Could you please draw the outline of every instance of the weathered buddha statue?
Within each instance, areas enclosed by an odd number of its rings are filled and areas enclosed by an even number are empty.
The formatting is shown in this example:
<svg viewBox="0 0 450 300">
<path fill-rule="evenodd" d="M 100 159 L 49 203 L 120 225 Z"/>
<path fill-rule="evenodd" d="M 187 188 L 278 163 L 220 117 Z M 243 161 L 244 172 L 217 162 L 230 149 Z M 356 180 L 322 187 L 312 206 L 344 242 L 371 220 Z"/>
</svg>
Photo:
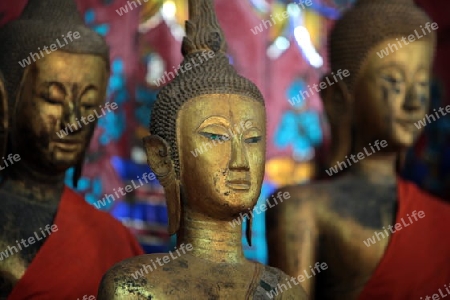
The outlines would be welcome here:
<svg viewBox="0 0 450 300">
<path fill-rule="evenodd" d="M 73 1 L 48 0 L 30 0 L 21 17 L 0 29 L 0 68 L 4 73 L 6 90 L 8 95 L 8 119 L 2 118 L 1 123 L 8 124 L 7 143 L 0 161 L 1 180 L 0 187 L 0 299 L 75 299 L 96 294 L 103 274 L 114 264 L 126 258 L 143 253 L 133 236 L 117 221 L 106 213 L 97 210 L 64 184 L 65 171 L 75 166 L 74 184 L 80 176 L 83 159 L 96 124 L 97 116 L 103 112 L 108 113 L 107 107 L 104 103 L 109 72 L 109 50 L 102 37 L 84 26 Z"/>
<path fill-rule="evenodd" d="M 414 124 L 426 116 L 429 105 L 429 84 L 435 44 L 437 24 L 432 22 L 428 16 L 410 0 L 361 0 L 337 21 L 331 33 L 329 47 L 331 71 L 325 83 L 332 83 L 323 92 L 322 97 L 331 128 L 332 148 L 326 170 L 329 180 L 321 180 L 310 184 L 284 187 L 273 194 L 288 193 L 291 198 L 266 211 L 269 265 L 279 268 L 291 276 L 296 276 L 312 299 L 430 299 L 431 295 L 442 293 L 450 281 L 450 243 L 446 237 L 450 222 L 450 205 L 431 196 L 398 176 L 405 150 L 413 144 L 421 131 Z M 347 71 L 347 77 L 337 75 Z"/>
<path fill-rule="evenodd" d="M 182 44 L 183 61 L 177 77 L 160 91 L 152 112 L 150 124 L 150 135 L 143 141 L 150 167 L 154 171 L 165 190 L 169 215 L 169 232 L 177 235 L 177 250 L 167 254 L 151 254 L 128 259 L 116 265 L 105 274 L 99 290 L 99 299 L 306 299 L 304 291 L 279 270 L 245 259 L 241 241 L 241 226 L 233 226 L 232 221 L 255 206 L 259 195 L 264 173 L 266 122 L 264 99 L 256 86 L 245 78 L 240 76 L 229 63 L 226 53 L 226 43 L 214 12 L 213 0 L 190 0 L 189 5 L 190 20 L 186 22 L 187 35 Z M 209 144 L 208 150 L 196 157 L 191 152 L 205 144 Z M 276 291 L 278 284 L 284 285 L 285 291 Z M 251 232 L 248 227 L 248 240 Z"/>
</svg>

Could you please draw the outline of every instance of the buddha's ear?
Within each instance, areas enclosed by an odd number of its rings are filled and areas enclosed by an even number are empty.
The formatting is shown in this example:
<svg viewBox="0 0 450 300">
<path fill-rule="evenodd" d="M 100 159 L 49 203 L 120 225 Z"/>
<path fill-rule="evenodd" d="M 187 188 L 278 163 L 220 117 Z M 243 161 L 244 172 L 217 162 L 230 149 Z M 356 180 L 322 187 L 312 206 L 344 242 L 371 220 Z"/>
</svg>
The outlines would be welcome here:
<svg viewBox="0 0 450 300">
<path fill-rule="evenodd" d="M 180 224 L 181 206 L 180 183 L 176 175 L 175 170 L 170 153 L 171 150 L 169 145 L 162 137 L 155 135 L 151 135 L 143 138 L 144 147 L 147 155 L 147 161 L 149 166 L 161 184 L 164 188 L 167 202 L 167 206 L 169 218 L 169 234 L 172 235 L 178 231 Z"/>
<path fill-rule="evenodd" d="M 0 153 L 1 155 L 5 154 L 5 152 L 7 148 L 7 138 L 9 120 L 8 111 L 8 100 L 6 90 L 3 79 L 0 74 L 0 149 Z"/>
<path fill-rule="evenodd" d="M 322 78 L 321 82 L 332 82 L 333 84 L 328 85 L 327 88 L 321 90 L 320 94 L 328 120 L 332 124 L 338 124 L 343 122 L 347 122 L 351 121 L 353 103 L 346 85 L 342 80 L 335 81 L 331 78 L 331 74 L 327 74 Z"/>
<path fill-rule="evenodd" d="M 351 128 L 353 120 L 353 99 L 349 92 L 346 84 L 342 80 L 334 81 L 329 73 L 323 77 L 321 82 L 333 82 L 326 89 L 321 90 L 320 94 L 331 130 L 331 151 L 326 159 L 325 164 L 327 167 L 334 165 L 336 160 L 342 160 L 342 158 L 349 154 L 351 143 Z"/>
</svg>

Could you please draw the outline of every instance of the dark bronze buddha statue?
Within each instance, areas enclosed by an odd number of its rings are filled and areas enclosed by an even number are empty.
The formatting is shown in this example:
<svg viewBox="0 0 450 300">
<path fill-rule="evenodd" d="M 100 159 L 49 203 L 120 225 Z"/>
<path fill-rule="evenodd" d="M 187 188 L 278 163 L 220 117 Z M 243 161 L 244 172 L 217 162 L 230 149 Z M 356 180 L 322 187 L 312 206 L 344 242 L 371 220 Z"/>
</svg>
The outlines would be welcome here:
<svg viewBox="0 0 450 300">
<path fill-rule="evenodd" d="M 2 203 L 0 210 L 0 251 L 4 251 L 0 260 L 0 298 L 10 295 L 12 300 L 23 297 L 46 297 L 52 299 L 69 297 L 57 291 L 46 291 L 47 283 L 45 278 L 54 271 L 36 267 L 26 277 L 29 266 L 45 264 L 46 257 L 52 260 L 46 264 L 52 267 L 60 258 L 65 264 L 78 259 L 63 256 L 74 250 L 72 244 L 83 245 L 88 237 L 84 235 L 81 241 L 78 234 L 96 218 L 117 227 L 121 225 L 111 217 L 97 211 L 64 185 L 65 172 L 71 167 L 75 167 L 73 182 L 75 186 L 80 176 L 85 154 L 96 125 L 97 120 L 77 126 L 79 120 L 91 117 L 105 102 L 109 71 L 109 49 L 102 37 L 85 26 L 73 1 L 45 0 L 30 0 L 20 18 L 0 28 L 0 68 L 4 73 L 6 90 L 8 95 L 7 114 L 1 111 L 1 125 L 7 124 L 7 142 L 2 144 L 5 157 L 13 156 L 15 162 L 1 168 L 0 196 Z M 96 293 L 91 287 L 97 285 L 100 278 L 95 279 L 85 278 L 80 293 Z M 67 280 L 59 291 L 69 291 L 80 282 L 76 280 Z M 57 230 L 60 245 L 43 247 Z M 96 237 L 87 247 L 89 252 L 94 250 L 100 242 Z M 132 256 L 130 251 L 130 255 L 122 255 L 106 264 L 106 269 L 121 259 Z M 72 273 L 82 272 L 86 262 L 78 261 L 80 269 Z M 100 234 L 101 228 L 91 229 L 92 235 Z M 23 277 L 22 285 L 11 295 L 13 290 Z M 115 249 L 113 253 L 119 253 L 129 244 Z M 30 285 L 31 281 L 40 286 L 37 291 Z M 44 235 L 46 227 L 53 229 Z M 77 290 L 69 296 L 76 298 Z M 104 247 L 111 245 L 109 241 L 104 243 Z M 89 271 L 93 277 L 97 271 Z M 130 245 L 136 243 L 130 238 Z M 31 279 L 38 272 L 38 278 Z"/>
<path fill-rule="evenodd" d="M 407 184 L 398 177 L 396 169 L 400 167 L 406 150 L 414 143 L 421 131 L 413 124 L 425 116 L 429 106 L 429 84 L 434 52 L 436 34 L 431 28 L 438 28 L 422 10 L 409 0 L 361 0 L 338 20 L 331 34 L 329 46 L 331 72 L 327 76 L 331 76 L 339 70 L 348 70 L 349 76 L 326 88 L 321 94 L 331 129 L 331 152 L 327 160 L 325 177 L 329 179 L 310 184 L 284 187 L 274 193 L 290 192 L 291 198 L 266 212 L 269 255 L 269 265 L 279 268 L 291 276 L 300 276 L 317 262 L 327 264 L 327 269 L 301 283 L 312 299 L 357 299 L 366 287 L 372 291 L 386 266 L 379 267 L 381 262 L 387 263 L 396 247 L 388 247 L 390 236 L 379 240 L 369 247 L 365 242 L 376 232 L 391 233 L 388 228 L 398 222 L 405 202 L 402 192 Z M 384 298 L 373 299 L 412 299 L 404 294 L 399 298 L 387 294 Z M 409 282 L 403 278 L 398 283 L 398 290 L 404 292 L 400 283 Z M 401 233 L 392 235 L 399 238 L 406 233 L 407 228 Z"/>
</svg>

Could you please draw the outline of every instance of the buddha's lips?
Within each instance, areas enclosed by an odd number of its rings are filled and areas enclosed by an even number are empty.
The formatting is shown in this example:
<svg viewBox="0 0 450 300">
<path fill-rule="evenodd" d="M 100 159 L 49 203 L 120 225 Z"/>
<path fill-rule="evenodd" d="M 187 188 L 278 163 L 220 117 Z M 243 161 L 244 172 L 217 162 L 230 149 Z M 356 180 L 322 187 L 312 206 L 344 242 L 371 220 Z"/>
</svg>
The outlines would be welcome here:
<svg viewBox="0 0 450 300">
<path fill-rule="evenodd" d="M 420 119 L 414 118 L 416 119 L 397 119 L 397 122 L 402 123 L 408 124 L 413 123 L 415 123 L 422 119 Z"/>
<path fill-rule="evenodd" d="M 237 190 L 246 190 L 250 189 L 251 184 L 250 181 L 244 180 L 234 180 L 230 181 L 227 181 L 226 184 L 229 188 Z"/>
<path fill-rule="evenodd" d="M 83 141 L 79 139 L 59 139 L 53 141 L 55 145 L 58 148 L 64 151 L 74 151 L 78 149 L 83 143 Z"/>
<path fill-rule="evenodd" d="M 72 139 L 66 138 L 68 139 L 60 139 L 54 140 L 55 143 L 70 144 L 79 144 L 83 142 L 81 139 Z"/>
<path fill-rule="evenodd" d="M 416 129 L 415 124 L 415 122 L 414 121 L 406 120 L 397 120 L 397 123 L 404 128 L 408 130 L 412 130 Z"/>
</svg>

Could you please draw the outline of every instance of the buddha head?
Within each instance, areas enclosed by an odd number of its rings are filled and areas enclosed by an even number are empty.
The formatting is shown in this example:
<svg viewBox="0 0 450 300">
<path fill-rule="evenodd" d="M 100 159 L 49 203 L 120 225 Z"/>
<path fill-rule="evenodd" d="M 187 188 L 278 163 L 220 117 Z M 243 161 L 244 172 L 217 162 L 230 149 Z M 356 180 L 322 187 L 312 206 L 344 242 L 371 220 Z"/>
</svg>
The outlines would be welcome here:
<svg viewBox="0 0 450 300">
<path fill-rule="evenodd" d="M 20 155 L 22 164 L 39 174 L 62 175 L 69 168 L 75 166 L 74 186 L 80 175 L 84 157 L 97 122 L 96 112 L 100 112 L 105 99 L 107 82 L 109 74 L 109 49 L 102 37 L 85 26 L 79 15 L 75 2 L 54 0 L 30 0 L 19 19 L 9 23 L 0 30 L 0 44 L 3 49 L 0 59 L 0 68 L 4 71 L 6 87 L 9 96 L 8 107 L 9 126 L 8 131 L 8 152 Z"/>
<path fill-rule="evenodd" d="M 429 85 L 435 45 L 437 24 L 432 22 L 426 14 L 410 0 L 360 0 L 337 21 L 331 33 L 329 47 L 331 72 L 327 76 L 332 85 L 323 90 L 321 95 L 331 128 L 332 140 L 332 149 L 327 164 L 332 166 L 338 161 L 343 161 L 345 156 L 377 140 L 386 140 L 388 146 L 380 151 L 397 153 L 413 145 L 421 131 L 413 124 L 425 116 L 429 107 Z M 351 75 L 335 77 L 345 70 Z"/>
<path fill-rule="evenodd" d="M 148 159 L 148 163 L 165 189 L 169 214 L 169 231 L 172 235 L 179 230 L 181 210 L 188 209 L 198 216 L 218 220 L 230 220 L 254 207 L 259 196 L 264 173 L 266 122 L 264 99 L 256 86 L 247 79 L 239 75 L 229 63 L 226 53 L 226 43 L 214 12 L 212 0 L 189 1 L 190 20 L 186 22 L 186 34 L 182 44 L 182 51 L 184 59 L 179 70 L 187 70 L 179 74 L 160 91 L 152 111 L 150 125 L 150 136 L 143 139 Z M 205 150 L 201 154 L 198 149 Z"/>
</svg>

